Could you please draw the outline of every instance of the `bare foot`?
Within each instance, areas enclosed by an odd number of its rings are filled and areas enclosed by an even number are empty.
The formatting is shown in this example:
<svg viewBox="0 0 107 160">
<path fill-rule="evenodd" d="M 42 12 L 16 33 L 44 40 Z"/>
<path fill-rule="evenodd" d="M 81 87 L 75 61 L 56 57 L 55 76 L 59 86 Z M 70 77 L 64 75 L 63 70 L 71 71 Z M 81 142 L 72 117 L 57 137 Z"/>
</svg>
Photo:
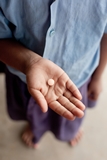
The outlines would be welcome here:
<svg viewBox="0 0 107 160">
<path fill-rule="evenodd" d="M 38 144 L 34 144 L 32 141 L 33 137 L 33 134 L 29 126 L 25 129 L 25 130 L 23 134 L 22 135 L 22 139 L 28 146 L 33 148 L 36 149 L 38 148 Z"/>
<path fill-rule="evenodd" d="M 70 145 L 72 146 L 76 146 L 81 139 L 83 134 L 83 130 L 81 128 L 77 133 L 75 137 L 70 141 Z"/>
</svg>

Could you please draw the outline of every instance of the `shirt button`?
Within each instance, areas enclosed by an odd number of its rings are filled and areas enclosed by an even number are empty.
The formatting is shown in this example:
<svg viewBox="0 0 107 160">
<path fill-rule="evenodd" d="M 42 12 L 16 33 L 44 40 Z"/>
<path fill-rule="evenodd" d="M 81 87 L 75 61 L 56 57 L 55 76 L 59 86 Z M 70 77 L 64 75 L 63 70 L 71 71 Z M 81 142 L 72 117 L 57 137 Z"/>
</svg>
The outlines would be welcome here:
<svg viewBox="0 0 107 160">
<path fill-rule="evenodd" d="M 53 29 L 52 29 L 49 34 L 50 37 L 54 35 L 55 34 L 55 30 Z"/>
</svg>

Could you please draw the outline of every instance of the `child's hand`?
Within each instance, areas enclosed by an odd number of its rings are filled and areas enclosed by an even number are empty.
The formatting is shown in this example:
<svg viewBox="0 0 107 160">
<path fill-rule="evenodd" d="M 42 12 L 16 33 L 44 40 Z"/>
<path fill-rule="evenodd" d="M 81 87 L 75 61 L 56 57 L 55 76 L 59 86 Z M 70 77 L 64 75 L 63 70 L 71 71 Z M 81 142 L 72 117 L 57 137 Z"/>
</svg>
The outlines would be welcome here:
<svg viewBox="0 0 107 160">
<path fill-rule="evenodd" d="M 81 117 L 84 115 L 83 109 L 84 111 L 85 107 L 80 100 L 82 98 L 80 93 L 76 87 L 72 82 L 64 71 L 59 67 L 50 61 L 45 59 L 44 59 L 37 54 L 30 50 L 25 47 L 18 42 L 13 40 L 7 39 L 5 40 L 1 40 L 0 43 L 1 50 L 0 51 L 0 60 L 6 64 L 20 71 L 25 74 L 26 74 L 28 90 L 32 96 L 36 101 L 41 108 L 43 112 L 47 112 L 48 106 L 57 113 L 62 116 L 67 118 L 68 119 L 72 120 L 76 117 L 74 116 Z M 49 79 L 54 79 L 55 82 L 53 86 L 49 86 L 47 82 L 48 82 Z"/>
<path fill-rule="evenodd" d="M 84 111 L 85 107 L 80 100 L 82 98 L 80 93 L 77 88 L 69 78 L 65 72 L 59 67 L 52 62 L 48 60 L 42 58 L 41 57 L 39 61 L 35 63 L 33 62 L 28 68 L 26 73 L 28 90 L 33 97 L 41 108 L 43 112 L 46 112 L 48 108 L 48 106 L 54 111 L 60 115 L 68 119 L 73 120 L 75 119 L 75 116 L 80 117 L 82 117 L 84 114 L 83 109 Z M 49 86 L 48 84 L 48 80 L 50 79 L 53 79 L 55 83 L 54 84 L 53 86 Z"/>
<path fill-rule="evenodd" d="M 102 90 L 102 82 L 101 78 L 99 79 L 92 78 L 89 84 L 88 89 L 88 98 L 91 100 L 97 100 Z"/>
</svg>

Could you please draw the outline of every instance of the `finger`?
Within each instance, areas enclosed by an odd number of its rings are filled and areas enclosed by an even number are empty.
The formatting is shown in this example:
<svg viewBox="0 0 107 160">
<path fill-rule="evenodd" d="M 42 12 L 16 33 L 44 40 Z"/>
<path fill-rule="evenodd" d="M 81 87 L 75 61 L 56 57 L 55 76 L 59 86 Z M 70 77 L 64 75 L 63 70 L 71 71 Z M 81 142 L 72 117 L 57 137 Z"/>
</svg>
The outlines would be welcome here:
<svg viewBox="0 0 107 160">
<path fill-rule="evenodd" d="M 54 111 L 61 116 L 62 116 L 68 119 L 69 120 L 74 120 L 75 118 L 75 116 L 69 111 L 64 107 L 57 101 L 52 101 L 54 102 L 49 103 L 49 107 Z"/>
<path fill-rule="evenodd" d="M 88 98 L 91 100 L 97 100 L 99 96 L 99 94 L 91 93 L 88 95 Z"/>
<path fill-rule="evenodd" d="M 82 99 L 82 96 L 80 92 L 74 83 L 69 79 L 66 84 L 67 88 L 74 96 L 80 100 Z"/>
<path fill-rule="evenodd" d="M 91 98 L 92 90 L 88 88 L 88 94 L 87 92 L 88 96 L 89 97 Z"/>
<path fill-rule="evenodd" d="M 64 94 L 65 97 L 77 107 L 82 110 L 85 110 L 85 106 L 81 101 L 76 98 L 68 91 L 67 90 Z"/>
<path fill-rule="evenodd" d="M 78 108 L 65 97 L 64 96 L 60 96 L 58 100 L 57 101 L 68 110 L 75 116 L 79 117 L 79 118 L 83 117 L 84 113 L 83 111 Z"/>
<path fill-rule="evenodd" d="M 43 112 L 47 112 L 48 108 L 48 106 L 46 101 L 42 93 L 38 90 L 32 88 L 31 90 L 30 88 L 30 93 L 40 107 L 42 111 Z"/>
</svg>

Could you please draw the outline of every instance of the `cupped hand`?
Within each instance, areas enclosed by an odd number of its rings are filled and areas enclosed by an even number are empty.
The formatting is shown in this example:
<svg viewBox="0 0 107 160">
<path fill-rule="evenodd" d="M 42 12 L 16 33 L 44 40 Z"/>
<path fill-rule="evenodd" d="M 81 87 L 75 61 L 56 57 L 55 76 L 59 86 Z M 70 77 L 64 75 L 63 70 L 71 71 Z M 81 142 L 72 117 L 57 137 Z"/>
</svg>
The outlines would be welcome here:
<svg viewBox="0 0 107 160">
<path fill-rule="evenodd" d="M 73 83 L 65 72 L 59 67 L 55 64 L 49 60 L 42 58 L 41 58 L 35 63 L 34 61 L 28 68 L 26 74 L 27 83 L 28 89 L 30 93 L 35 100 L 38 104 L 43 112 L 45 112 L 48 110 L 48 106 L 54 111 L 60 115 L 70 120 L 74 120 L 76 116 L 80 118 L 83 117 L 85 107 L 81 101 L 82 96 L 77 88 Z M 48 81 L 49 79 L 53 79 L 54 81 L 54 85 L 50 86 L 48 85 Z"/>
</svg>

